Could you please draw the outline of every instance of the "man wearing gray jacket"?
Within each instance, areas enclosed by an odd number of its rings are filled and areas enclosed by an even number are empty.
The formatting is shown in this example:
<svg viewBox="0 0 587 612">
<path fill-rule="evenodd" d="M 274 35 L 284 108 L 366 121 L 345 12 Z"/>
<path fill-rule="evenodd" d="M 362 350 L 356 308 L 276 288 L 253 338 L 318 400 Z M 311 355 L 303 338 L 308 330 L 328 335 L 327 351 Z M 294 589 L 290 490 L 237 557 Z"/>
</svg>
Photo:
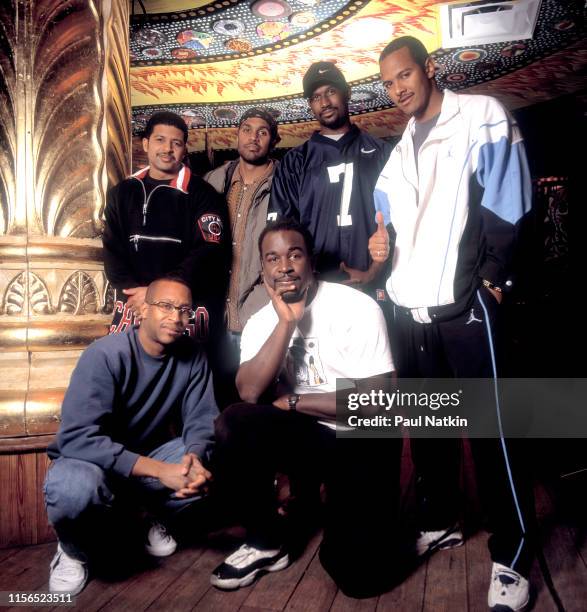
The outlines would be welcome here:
<svg viewBox="0 0 587 612">
<path fill-rule="evenodd" d="M 257 252 L 258 237 L 266 224 L 270 191 L 276 163 L 268 156 L 280 139 L 275 118 L 266 109 L 255 107 L 244 112 L 240 120 L 237 136 L 238 159 L 230 161 L 206 174 L 204 179 L 227 199 L 232 239 L 232 260 L 226 304 L 227 337 L 217 356 L 211 355 L 212 365 L 216 378 L 227 379 L 220 385 L 225 391 L 230 381 L 234 379 L 239 363 L 241 332 L 248 318 L 267 303 L 268 299 L 262 283 L 260 262 Z M 229 397 L 227 403 L 234 401 L 238 397 Z M 219 397 L 219 404 L 226 403 Z"/>
</svg>

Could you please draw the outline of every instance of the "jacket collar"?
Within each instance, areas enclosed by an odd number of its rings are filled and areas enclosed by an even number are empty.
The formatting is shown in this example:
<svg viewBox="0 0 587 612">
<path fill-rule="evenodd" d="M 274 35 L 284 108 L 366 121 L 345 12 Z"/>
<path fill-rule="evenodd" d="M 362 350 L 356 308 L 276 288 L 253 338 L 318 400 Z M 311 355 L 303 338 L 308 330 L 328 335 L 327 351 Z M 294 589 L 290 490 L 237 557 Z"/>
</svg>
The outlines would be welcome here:
<svg viewBox="0 0 587 612">
<path fill-rule="evenodd" d="M 440 114 L 436 123 L 432 131 L 435 139 L 443 139 L 454 134 L 454 127 L 450 122 L 460 111 L 459 96 L 451 91 L 447 89 L 443 91 L 443 99 Z M 411 117 L 407 126 L 410 135 L 413 136 L 415 129 L 415 118 Z M 448 130 L 444 129 L 448 124 Z"/>
<path fill-rule="evenodd" d="M 180 170 L 178 173 L 170 183 L 169 186 L 177 189 L 187 194 L 188 192 L 187 188 L 191 177 L 191 172 L 189 168 L 183 164 L 182 165 Z M 132 174 L 130 178 L 136 178 L 142 181 L 147 176 L 150 166 L 146 166 L 146 167 Z"/>
</svg>

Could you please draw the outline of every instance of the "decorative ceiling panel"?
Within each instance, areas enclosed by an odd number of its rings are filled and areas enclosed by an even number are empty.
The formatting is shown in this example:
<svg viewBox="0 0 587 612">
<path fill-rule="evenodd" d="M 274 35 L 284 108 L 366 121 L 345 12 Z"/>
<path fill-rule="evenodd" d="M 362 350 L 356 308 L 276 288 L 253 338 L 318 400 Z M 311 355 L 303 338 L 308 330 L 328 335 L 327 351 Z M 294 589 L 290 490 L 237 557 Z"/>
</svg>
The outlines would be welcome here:
<svg viewBox="0 0 587 612">
<path fill-rule="evenodd" d="M 441 87 L 459 91 L 485 85 L 495 93 L 506 75 L 510 75 L 507 85 L 513 92 L 517 83 L 523 84 L 529 105 L 545 88 L 541 83 L 533 94 L 533 82 L 542 83 L 540 65 L 552 56 L 560 56 L 560 75 L 585 68 L 584 9 L 582 0 L 543 0 L 533 39 L 446 50 L 439 48 L 438 0 L 356 0 L 347 3 L 336 0 L 261 0 L 254 1 L 222 0 L 180 12 L 157 14 L 133 19 L 130 36 L 156 47 L 156 33 L 197 52 L 197 60 L 167 59 L 164 43 L 159 44 L 162 54 L 159 59 L 135 60 L 131 65 L 131 79 L 134 132 L 139 134 L 151 112 L 166 108 L 182 114 L 191 129 L 235 126 L 244 111 L 254 105 L 268 107 L 280 123 L 306 123 L 312 119 L 301 93 L 302 74 L 313 61 L 334 60 L 352 85 L 351 114 L 364 117 L 392 108 L 379 83 L 377 59 L 382 48 L 392 38 L 407 34 L 417 36 L 431 51 L 437 65 L 437 79 Z M 258 14 L 271 23 L 291 24 L 291 17 L 303 10 L 314 17 L 315 23 L 278 42 L 261 45 L 255 36 Z M 237 36 L 251 43 L 251 51 L 233 51 L 218 58 L 215 49 L 235 37 L 235 31 L 225 27 L 236 14 L 240 15 L 245 27 Z M 560 90 L 575 91 L 581 84 L 572 79 L 568 84 L 556 82 Z M 561 50 L 573 45 L 575 50 L 568 58 Z M 201 33 L 202 37 L 190 34 L 178 35 L 188 31 Z M 203 42 L 206 37 L 213 39 L 207 47 Z M 524 79 L 516 79 L 523 71 Z M 300 134 L 301 126 L 293 131 Z"/>
<path fill-rule="evenodd" d="M 138 15 L 132 19 L 130 41 L 131 60 L 134 66 L 203 63 L 243 58 L 274 50 L 276 43 L 287 46 L 319 35 L 352 17 L 369 0 L 294 0 L 290 3 L 284 0 L 255 0 L 251 3 L 225 1 L 212 3 L 199 9 L 181 13 Z"/>
</svg>

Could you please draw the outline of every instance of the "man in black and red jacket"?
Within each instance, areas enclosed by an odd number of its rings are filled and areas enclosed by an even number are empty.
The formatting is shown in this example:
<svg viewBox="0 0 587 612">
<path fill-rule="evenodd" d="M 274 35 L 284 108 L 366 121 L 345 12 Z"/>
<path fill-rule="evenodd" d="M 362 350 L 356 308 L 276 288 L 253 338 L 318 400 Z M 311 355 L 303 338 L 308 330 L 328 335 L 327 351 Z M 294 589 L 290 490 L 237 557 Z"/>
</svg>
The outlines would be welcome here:
<svg viewBox="0 0 587 612">
<path fill-rule="evenodd" d="M 227 234 L 226 206 L 222 198 L 202 179 L 192 174 L 189 168 L 183 164 L 188 133 L 186 123 L 176 113 L 160 112 L 153 115 L 147 123 L 143 140 L 143 148 L 147 154 L 149 165 L 112 188 L 107 195 L 103 241 L 105 273 L 115 292 L 115 313 L 109 333 L 120 333 L 130 326 L 144 301 L 148 284 L 162 275 L 172 273 L 184 279 L 192 289 L 196 316 L 188 327 L 191 335 L 204 341 L 210 336 L 210 329 L 220 328 L 223 323 L 223 301 L 228 274 L 230 238 Z"/>
</svg>

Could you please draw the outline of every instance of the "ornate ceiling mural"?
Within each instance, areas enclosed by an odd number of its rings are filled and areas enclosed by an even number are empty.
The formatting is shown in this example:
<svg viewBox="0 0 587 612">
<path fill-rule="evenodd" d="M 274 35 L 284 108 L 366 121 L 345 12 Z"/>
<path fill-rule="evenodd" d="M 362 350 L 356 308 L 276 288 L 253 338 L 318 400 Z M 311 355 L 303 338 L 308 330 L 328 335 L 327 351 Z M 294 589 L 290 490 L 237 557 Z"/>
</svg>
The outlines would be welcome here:
<svg viewBox="0 0 587 612">
<path fill-rule="evenodd" d="M 221 129 L 234 127 L 244 111 L 252 106 L 266 106 L 281 124 L 282 146 L 293 146 L 304 140 L 316 126 L 300 91 L 303 74 L 312 61 L 334 60 L 352 85 L 351 112 L 365 128 L 383 137 L 400 133 L 406 119 L 389 103 L 378 80 L 378 55 L 385 44 L 394 37 L 408 34 L 420 38 L 435 58 L 439 86 L 453 90 L 486 89 L 494 95 L 506 92 L 519 105 L 521 96 L 528 105 L 550 95 L 541 84 L 542 66 L 561 75 L 555 96 L 578 90 L 581 79 L 565 78 L 564 74 L 576 74 L 586 66 L 584 35 L 584 8 L 581 0 L 542 0 L 533 39 L 450 49 L 440 49 L 439 0 L 222 0 L 209 3 L 201 1 L 142 0 L 146 13 L 136 10 L 131 20 L 131 89 L 133 109 L 133 132 L 139 135 L 152 111 L 171 109 L 183 116 L 191 130 L 190 149 L 203 150 L 205 128 L 214 148 L 233 148 L 235 130 Z"/>
</svg>

